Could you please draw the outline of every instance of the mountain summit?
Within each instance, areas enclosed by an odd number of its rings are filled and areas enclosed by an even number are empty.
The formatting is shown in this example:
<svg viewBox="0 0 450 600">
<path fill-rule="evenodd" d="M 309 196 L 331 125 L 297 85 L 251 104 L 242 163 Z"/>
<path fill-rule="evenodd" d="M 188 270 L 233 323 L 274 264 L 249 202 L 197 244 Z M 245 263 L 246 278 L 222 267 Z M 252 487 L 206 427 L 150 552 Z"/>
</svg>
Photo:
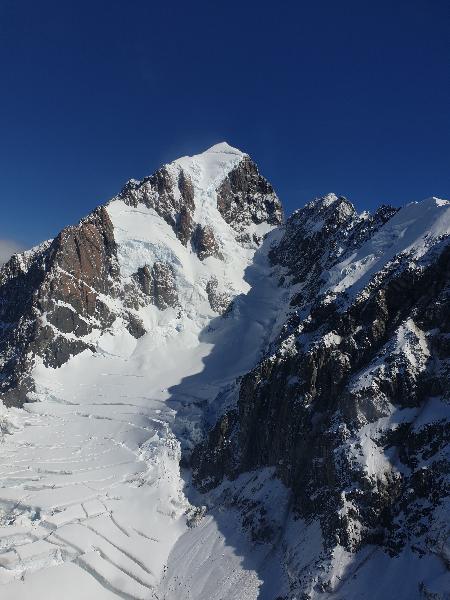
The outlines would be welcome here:
<svg viewBox="0 0 450 600">
<path fill-rule="evenodd" d="M 59 235 L 29 251 L 15 255 L 0 269 L 0 431 L 3 452 L 0 492 L 0 598 L 87 598 L 273 600 L 445 599 L 448 588 L 448 460 L 450 365 L 450 202 L 432 198 L 397 209 L 384 205 L 372 214 L 358 214 L 348 198 L 331 194 L 313 200 L 284 221 L 280 199 L 249 156 L 223 142 L 198 155 L 178 159 L 140 181 L 130 179 L 117 196 Z"/>
<path fill-rule="evenodd" d="M 150 304 L 160 309 L 182 307 L 183 293 L 198 296 L 198 303 L 208 301 L 210 313 L 225 310 L 229 298 L 243 291 L 243 272 L 263 238 L 273 227 L 283 223 L 281 205 L 271 185 L 260 175 L 256 166 L 247 155 L 222 142 L 199 155 L 179 159 L 140 181 L 130 180 L 115 199 L 97 209 L 77 225 L 65 229 L 53 240 L 23 254 L 15 255 L 3 269 L 0 278 L 1 319 L 3 323 L 3 334 L 0 343 L 3 374 L 0 385 L 5 403 L 20 405 L 34 387 L 30 373 L 39 358 L 45 366 L 58 368 L 73 356 L 87 349 L 95 351 L 99 336 L 120 321 L 132 336 L 138 338 L 146 332 L 139 309 Z"/>
</svg>

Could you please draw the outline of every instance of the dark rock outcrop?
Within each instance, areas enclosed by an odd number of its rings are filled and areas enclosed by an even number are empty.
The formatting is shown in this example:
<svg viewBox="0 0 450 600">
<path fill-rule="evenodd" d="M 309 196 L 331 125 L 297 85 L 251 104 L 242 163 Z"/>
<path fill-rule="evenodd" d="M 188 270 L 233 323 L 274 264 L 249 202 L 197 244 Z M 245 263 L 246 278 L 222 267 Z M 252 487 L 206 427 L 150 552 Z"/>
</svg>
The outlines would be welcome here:
<svg viewBox="0 0 450 600">
<path fill-rule="evenodd" d="M 193 247 L 201 261 L 211 256 L 222 259 L 223 257 L 220 251 L 220 248 L 215 236 L 213 228 L 210 226 L 197 225 L 192 241 Z"/>
<path fill-rule="evenodd" d="M 0 387 L 2 398 L 6 404 L 22 402 L 29 388 L 28 372 L 34 356 L 41 356 L 46 366 L 59 367 L 71 356 L 89 347 L 89 343 L 82 339 L 95 327 L 106 328 L 113 320 L 110 310 L 102 299 L 102 295 L 114 296 L 116 292 L 115 281 L 118 274 L 113 227 L 105 207 L 100 207 L 76 226 L 66 228 L 50 243 L 25 256 L 16 255 L 2 268 L 0 283 L 0 319 L 2 323 L 0 345 L 2 377 Z"/>
<path fill-rule="evenodd" d="M 225 292 L 219 290 L 219 283 L 216 277 L 212 277 L 207 283 L 206 287 L 206 291 L 211 308 L 216 312 L 220 314 L 225 314 L 228 309 L 230 305 L 231 300 L 229 295 Z"/>
<path fill-rule="evenodd" d="M 259 224 L 266 222 L 271 225 L 280 225 L 283 220 L 283 213 L 281 204 L 274 191 L 273 187 L 259 173 L 256 165 L 248 156 L 244 156 L 241 162 L 231 171 L 217 190 L 217 207 L 225 221 L 239 233 L 243 233 L 243 229 L 250 224 Z M 253 242 L 249 237 L 247 243 Z"/>
<path fill-rule="evenodd" d="M 139 269 L 135 276 L 140 288 L 149 301 L 161 310 L 171 307 L 176 307 L 178 304 L 178 297 L 172 265 L 160 261 L 156 261 L 151 268 L 147 265 Z"/>
<path fill-rule="evenodd" d="M 187 246 L 194 230 L 193 214 L 195 209 L 193 185 L 188 175 L 181 169 L 178 178 L 174 178 L 166 167 L 162 167 L 155 174 L 140 181 L 130 180 L 121 191 L 118 197 L 130 206 L 136 207 L 141 203 L 152 209 L 170 225 L 182 243 Z"/>
</svg>

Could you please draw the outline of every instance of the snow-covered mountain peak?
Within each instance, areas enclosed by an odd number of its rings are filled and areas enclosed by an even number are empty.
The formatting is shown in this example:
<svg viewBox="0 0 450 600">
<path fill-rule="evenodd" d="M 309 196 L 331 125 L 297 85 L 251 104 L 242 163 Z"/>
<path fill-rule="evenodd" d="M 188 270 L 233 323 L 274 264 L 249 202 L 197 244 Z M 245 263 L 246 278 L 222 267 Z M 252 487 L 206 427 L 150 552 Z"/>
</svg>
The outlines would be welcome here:
<svg viewBox="0 0 450 600">
<path fill-rule="evenodd" d="M 4 460 L 0 486 L 0 598 L 60 597 L 69 576 L 74 583 L 67 598 L 137 598 L 246 600 L 288 598 L 360 600 L 377 574 L 392 570 L 372 599 L 385 600 L 402 580 L 401 600 L 444 599 L 432 590 L 450 587 L 442 578 L 445 567 L 443 513 L 447 405 L 449 385 L 450 201 L 432 198 L 397 209 L 389 206 L 359 214 L 347 198 L 330 193 L 297 210 L 284 224 L 280 201 L 249 156 L 223 142 L 197 155 L 178 158 L 142 180 L 130 180 L 119 195 L 52 240 L 12 258 L 0 271 L 0 396 L 0 435 Z"/>
<path fill-rule="evenodd" d="M 192 156 L 187 156 L 181 157 L 173 162 L 178 162 L 187 159 L 196 159 L 200 161 L 208 155 L 214 154 L 235 156 L 242 157 L 248 154 L 243 152 L 239 149 L 232 146 L 225 141 L 223 141 L 208 148 L 202 152 Z"/>
<path fill-rule="evenodd" d="M 198 193 L 205 193 L 213 191 L 225 178 L 231 170 L 237 166 L 242 159 L 249 156 L 225 142 L 221 142 L 212 146 L 199 154 L 183 156 L 173 161 L 162 166 L 154 175 L 148 176 L 141 180 L 132 178 L 128 180 L 120 195 L 125 195 L 131 190 L 137 189 L 153 178 L 159 173 L 167 173 L 175 180 L 179 178 L 181 173 L 186 177 L 192 180 Z"/>
<path fill-rule="evenodd" d="M 239 149 L 230 145 L 226 141 L 222 141 L 212 146 L 205 151 L 206 152 L 214 152 L 225 153 L 238 154 L 242 155 L 246 154 Z"/>
<path fill-rule="evenodd" d="M 293 216 L 301 221 L 306 225 L 307 220 L 311 225 L 315 222 L 320 223 L 324 222 L 324 219 L 344 219 L 355 216 L 357 214 L 354 206 L 346 197 L 338 195 L 334 193 L 328 193 L 326 195 L 314 198 L 303 207 L 294 212 Z"/>
<path fill-rule="evenodd" d="M 105 330 L 122 326 L 137 339 L 150 328 L 155 332 L 159 326 L 159 312 L 171 309 L 175 315 L 181 312 L 197 334 L 209 319 L 225 310 L 233 298 L 250 289 L 244 274 L 266 234 L 282 222 L 282 207 L 272 187 L 260 174 L 255 164 L 247 155 L 223 142 L 198 155 L 179 159 L 162 167 L 152 175 L 141 180 L 130 180 L 116 197 L 90 214 L 77 225 L 64 229 L 59 236 L 30 255 L 20 255 L 5 268 L 0 279 L 6 298 L 19 286 L 24 300 L 13 306 L 9 304 L 2 317 L 5 322 L 19 322 L 23 330 L 23 349 L 8 345 L 7 375 L 1 381 L 1 389 L 6 389 L 14 379 L 14 397 L 11 402 L 22 402 L 27 392 L 17 384 L 16 375 L 21 378 L 33 365 L 38 354 L 47 366 L 58 367 L 70 357 L 88 348 L 94 350 Z M 175 334 L 181 324 L 174 321 L 168 326 L 165 312 L 160 336 Z M 17 278 L 27 276 L 27 283 L 17 283 Z M 32 331 L 36 318 L 39 326 Z"/>
<path fill-rule="evenodd" d="M 336 194 L 332 192 L 320 197 L 314 199 L 308 203 L 308 206 L 315 207 L 326 208 L 337 202 L 341 197 Z"/>
<path fill-rule="evenodd" d="M 225 178 L 231 170 L 235 168 L 246 155 L 239 150 L 230 146 L 226 142 L 222 142 L 211 147 L 202 153 L 192 156 L 184 156 L 174 161 L 169 167 L 174 167 L 182 170 L 191 177 L 199 194 L 213 192 Z"/>
<path fill-rule="evenodd" d="M 162 167 L 151 176 L 140 181 L 130 180 L 120 193 L 109 205 L 119 202 L 139 211 L 144 207 L 153 211 L 167 223 L 184 246 L 202 254 L 204 259 L 207 255 L 224 256 L 220 248 L 226 245 L 229 238 L 245 247 L 254 249 L 259 246 L 265 234 L 272 228 L 280 224 L 283 218 L 281 205 L 271 185 L 260 175 L 257 167 L 249 156 L 223 142 L 212 147 L 200 154 L 182 157 Z"/>
</svg>

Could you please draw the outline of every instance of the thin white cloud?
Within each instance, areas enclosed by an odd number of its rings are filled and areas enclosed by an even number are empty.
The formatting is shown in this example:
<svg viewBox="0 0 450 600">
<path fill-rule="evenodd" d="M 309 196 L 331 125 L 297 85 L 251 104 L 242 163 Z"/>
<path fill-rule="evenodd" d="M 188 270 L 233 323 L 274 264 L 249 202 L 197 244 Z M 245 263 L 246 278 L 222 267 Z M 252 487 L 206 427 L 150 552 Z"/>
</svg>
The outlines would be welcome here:
<svg viewBox="0 0 450 600">
<path fill-rule="evenodd" d="M 4 239 L 0 239 L 0 266 L 4 263 L 15 253 L 24 250 L 23 246 L 17 242 L 13 240 Z"/>
</svg>

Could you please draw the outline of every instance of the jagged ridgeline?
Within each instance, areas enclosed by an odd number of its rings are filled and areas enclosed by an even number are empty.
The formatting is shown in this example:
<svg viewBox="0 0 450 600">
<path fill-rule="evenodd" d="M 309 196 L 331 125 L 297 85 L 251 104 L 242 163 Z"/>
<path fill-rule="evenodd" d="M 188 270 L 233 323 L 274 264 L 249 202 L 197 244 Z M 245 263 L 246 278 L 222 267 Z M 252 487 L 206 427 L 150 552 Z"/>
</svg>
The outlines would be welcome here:
<svg viewBox="0 0 450 600">
<path fill-rule="evenodd" d="M 222 142 L 199 155 L 179 159 L 140 181 L 130 180 L 115 198 L 38 248 L 13 256 L 0 272 L 0 432 L 3 452 L 0 497 L 0 598 L 61 597 L 67 579 L 77 583 L 67 598 L 125 598 L 262 600 L 446 600 L 450 587 L 449 566 L 450 238 L 450 201 L 432 198 L 397 209 L 383 204 L 375 213 L 358 213 L 348 199 L 331 194 L 315 199 L 285 220 L 279 198 L 249 156 Z"/>
</svg>

